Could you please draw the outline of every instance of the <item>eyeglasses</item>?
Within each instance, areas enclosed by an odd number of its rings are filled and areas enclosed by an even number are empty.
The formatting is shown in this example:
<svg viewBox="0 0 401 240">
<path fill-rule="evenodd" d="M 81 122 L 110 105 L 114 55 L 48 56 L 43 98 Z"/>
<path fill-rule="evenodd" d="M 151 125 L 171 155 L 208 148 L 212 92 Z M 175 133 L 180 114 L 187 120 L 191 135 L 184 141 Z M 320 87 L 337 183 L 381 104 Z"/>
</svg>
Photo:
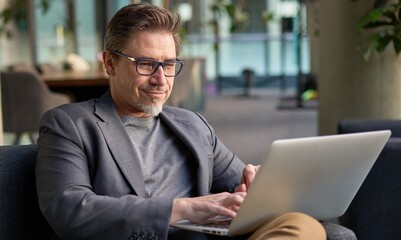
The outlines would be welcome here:
<svg viewBox="0 0 401 240">
<path fill-rule="evenodd" d="M 140 75 L 146 76 L 150 76 L 154 74 L 160 66 L 163 68 L 164 74 L 167 77 L 173 77 L 178 75 L 182 69 L 182 68 L 184 64 L 180 59 L 165 61 L 167 62 L 161 62 L 149 59 L 136 59 L 130 56 L 117 51 L 113 51 L 111 52 L 117 55 L 122 56 L 134 63 L 136 63 L 136 72 Z"/>
</svg>

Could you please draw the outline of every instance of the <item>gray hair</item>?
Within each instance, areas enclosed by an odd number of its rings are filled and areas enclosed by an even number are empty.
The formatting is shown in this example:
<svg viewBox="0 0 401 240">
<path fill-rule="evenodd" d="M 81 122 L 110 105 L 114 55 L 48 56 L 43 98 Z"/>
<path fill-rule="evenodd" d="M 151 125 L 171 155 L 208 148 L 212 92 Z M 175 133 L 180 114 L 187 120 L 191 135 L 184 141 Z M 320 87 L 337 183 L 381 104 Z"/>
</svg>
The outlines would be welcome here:
<svg viewBox="0 0 401 240">
<path fill-rule="evenodd" d="M 152 31 L 156 32 L 167 31 L 171 33 L 175 42 L 176 54 L 178 57 L 181 47 L 181 39 L 179 35 L 181 27 L 180 19 L 178 14 L 163 8 L 147 3 L 140 3 L 138 4 L 130 4 L 120 9 L 112 18 L 108 24 L 104 40 L 104 49 L 111 51 L 121 51 L 124 46 L 135 33 L 143 31 Z"/>
</svg>

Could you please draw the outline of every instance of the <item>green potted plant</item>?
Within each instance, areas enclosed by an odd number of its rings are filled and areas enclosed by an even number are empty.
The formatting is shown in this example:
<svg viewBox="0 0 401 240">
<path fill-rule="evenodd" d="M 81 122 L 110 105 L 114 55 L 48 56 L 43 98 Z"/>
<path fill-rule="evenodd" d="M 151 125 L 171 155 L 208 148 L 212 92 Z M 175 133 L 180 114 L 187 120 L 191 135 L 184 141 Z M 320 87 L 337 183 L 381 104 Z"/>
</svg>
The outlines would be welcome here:
<svg viewBox="0 0 401 240">
<path fill-rule="evenodd" d="M 27 12 L 26 14 L 27 8 L 28 0 L 14 0 L 16 1 L 11 1 L 9 5 L 0 11 L 0 36 L 4 36 L 10 39 L 13 35 L 12 26 L 14 24 L 20 27 L 26 26 L 27 16 Z M 41 0 L 38 5 L 41 9 L 43 14 L 49 10 L 52 0 Z"/>
<path fill-rule="evenodd" d="M 364 59 L 369 60 L 373 52 L 382 53 L 391 43 L 397 56 L 401 51 L 401 0 L 396 2 L 387 0 L 376 0 L 374 3 L 373 8 L 360 18 L 357 22 L 357 28 L 362 32 L 366 32 L 367 35 L 363 44 L 362 48 L 364 52 Z M 355 2 L 359 0 L 351 0 Z"/>
</svg>

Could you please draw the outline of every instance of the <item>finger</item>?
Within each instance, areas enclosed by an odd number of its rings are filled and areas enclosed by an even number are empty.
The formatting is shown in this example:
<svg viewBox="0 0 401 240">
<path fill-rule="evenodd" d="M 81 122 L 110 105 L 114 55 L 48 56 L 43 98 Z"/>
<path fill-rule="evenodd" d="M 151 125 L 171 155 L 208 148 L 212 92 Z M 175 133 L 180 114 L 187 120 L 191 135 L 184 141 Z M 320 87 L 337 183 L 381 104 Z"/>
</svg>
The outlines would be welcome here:
<svg viewBox="0 0 401 240">
<path fill-rule="evenodd" d="M 245 168 L 243 172 L 243 183 L 245 183 L 247 188 L 249 187 L 249 186 L 253 181 L 256 174 L 256 169 L 254 165 L 248 164 Z"/>
<path fill-rule="evenodd" d="M 243 183 L 239 185 L 235 188 L 235 192 L 246 192 L 247 190 L 246 184 L 244 183 Z"/>
<path fill-rule="evenodd" d="M 243 177 L 244 179 L 245 177 L 244 183 L 246 183 L 247 187 L 248 189 L 250 185 L 254 180 L 256 175 L 260 167 L 260 165 L 255 166 L 251 164 L 248 164 L 244 170 Z"/>
<path fill-rule="evenodd" d="M 246 195 L 246 192 L 241 192 L 243 191 L 239 192 L 229 193 L 228 192 L 211 195 L 209 195 L 213 197 L 209 199 L 211 200 L 210 201 L 215 204 L 220 205 L 228 206 L 232 204 L 241 203 Z"/>
<path fill-rule="evenodd" d="M 232 194 L 226 198 L 225 198 L 223 202 L 221 203 L 223 208 L 218 208 L 219 212 L 220 210 L 219 214 L 222 215 L 229 217 L 233 217 L 235 216 L 235 212 L 237 212 L 240 206 L 244 200 L 244 197 L 247 195 L 244 193 L 237 193 L 239 194 L 233 193 L 235 194 Z"/>
<path fill-rule="evenodd" d="M 225 217 L 234 218 L 236 215 L 236 211 L 238 210 L 234 210 L 233 207 L 235 206 L 228 208 L 220 206 L 217 206 L 219 207 L 215 209 L 216 215 L 225 216 Z"/>
<path fill-rule="evenodd" d="M 246 195 L 244 194 L 234 194 L 228 198 L 225 199 L 223 203 L 224 206 L 230 209 L 235 211 L 238 210 L 238 209 L 243 202 Z"/>
</svg>

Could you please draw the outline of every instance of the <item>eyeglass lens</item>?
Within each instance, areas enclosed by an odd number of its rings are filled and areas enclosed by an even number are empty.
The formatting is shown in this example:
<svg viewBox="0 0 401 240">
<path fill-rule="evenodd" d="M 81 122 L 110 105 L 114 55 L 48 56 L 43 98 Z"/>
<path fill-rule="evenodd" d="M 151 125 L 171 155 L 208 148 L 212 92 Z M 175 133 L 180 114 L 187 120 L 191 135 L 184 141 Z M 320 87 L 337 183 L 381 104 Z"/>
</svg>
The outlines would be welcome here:
<svg viewBox="0 0 401 240">
<path fill-rule="evenodd" d="M 154 74 L 157 70 L 159 66 L 162 66 L 165 75 L 168 76 L 173 76 L 177 75 L 180 71 L 182 67 L 182 63 L 180 62 L 173 61 L 169 62 L 159 62 L 151 60 L 143 60 L 138 59 L 136 62 L 137 71 L 139 74 L 146 75 L 150 75 Z"/>
</svg>

